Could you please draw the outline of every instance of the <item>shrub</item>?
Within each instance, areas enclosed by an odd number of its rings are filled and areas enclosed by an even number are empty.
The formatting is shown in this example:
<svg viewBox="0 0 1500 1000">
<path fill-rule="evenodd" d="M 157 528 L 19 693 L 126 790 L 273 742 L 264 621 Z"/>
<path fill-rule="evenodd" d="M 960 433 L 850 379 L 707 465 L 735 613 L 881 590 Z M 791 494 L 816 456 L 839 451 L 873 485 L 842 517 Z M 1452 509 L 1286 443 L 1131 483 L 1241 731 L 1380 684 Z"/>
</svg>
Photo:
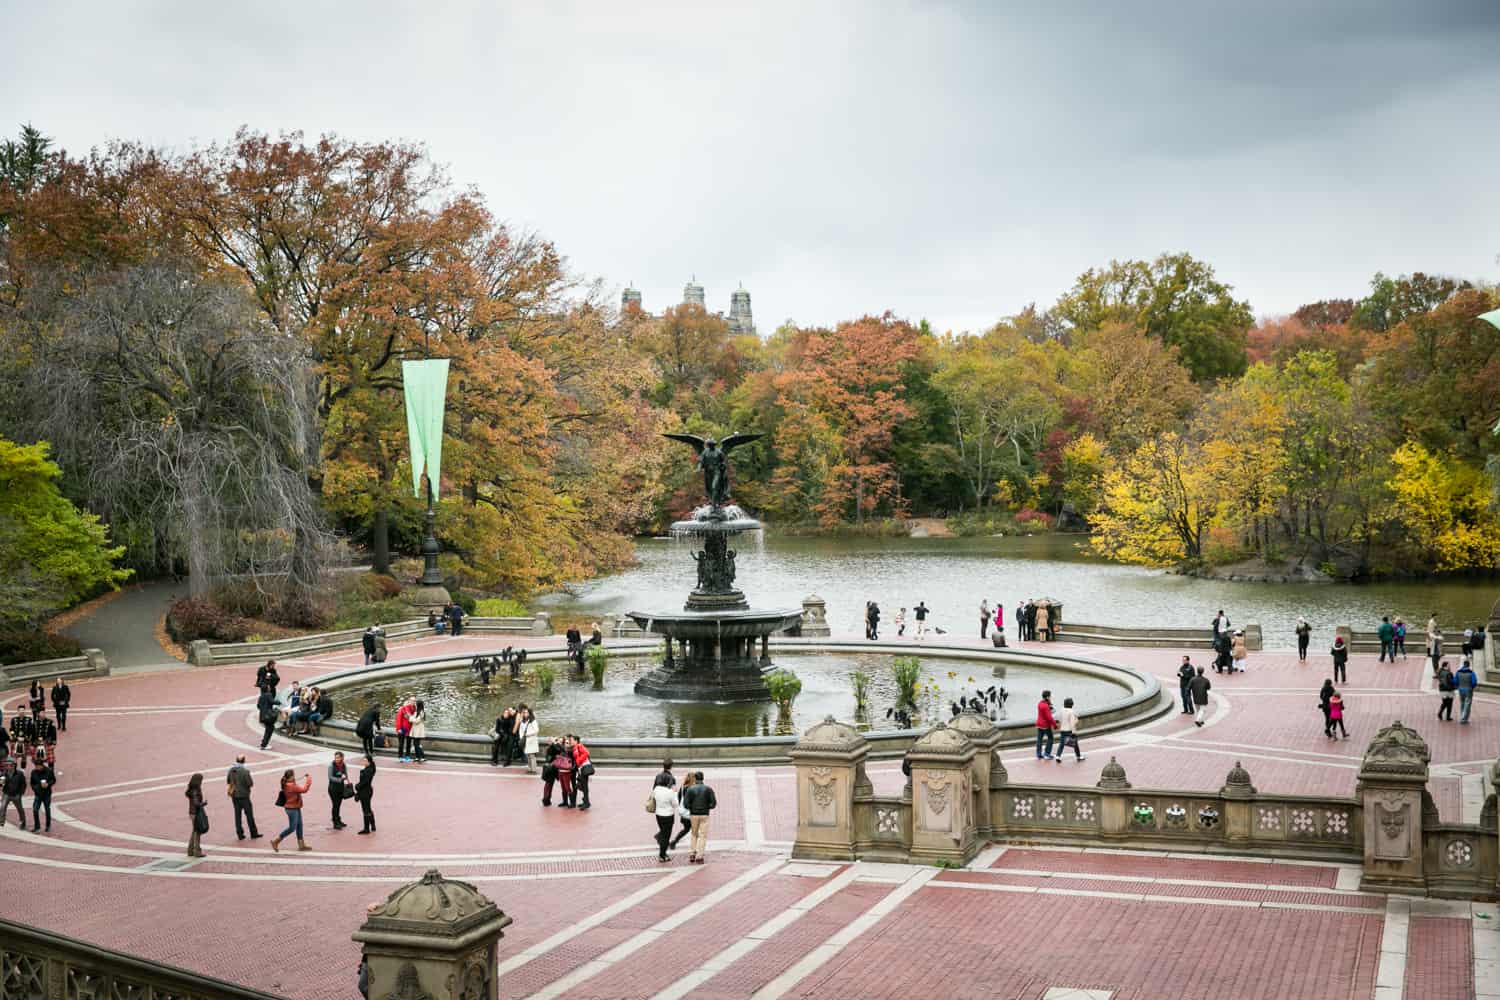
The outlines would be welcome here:
<svg viewBox="0 0 1500 1000">
<path fill-rule="evenodd" d="M 74 639 L 50 632 L 21 629 L 0 630 L 0 665 L 4 665 L 77 656 L 81 651 L 80 644 Z"/>
<path fill-rule="evenodd" d="M 388 599 L 400 596 L 402 589 L 401 584 L 393 577 L 383 574 L 369 573 L 362 578 L 362 582 L 369 592 L 371 596 L 380 599 Z"/>
<path fill-rule="evenodd" d="M 1045 512 L 1038 511 L 1027 506 L 1016 513 L 1014 519 L 1017 524 L 1037 523 L 1044 528 L 1050 529 L 1053 522 L 1053 517 Z"/>
<path fill-rule="evenodd" d="M 609 655 L 602 646 L 588 645 L 585 651 L 585 659 L 587 668 L 592 675 L 595 688 L 602 688 Z"/>
<path fill-rule="evenodd" d="M 921 665 L 918 657 L 909 655 L 895 657 L 892 664 L 892 671 L 898 694 L 898 706 L 916 707 Z"/>
<path fill-rule="evenodd" d="M 483 617 L 530 617 L 530 610 L 523 604 L 509 598 L 483 598 L 475 602 L 476 614 Z"/>
<path fill-rule="evenodd" d="M 476 614 L 477 600 L 470 595 L 455 589 L 452 593 L 452 600 L 459 605 L 467 616 Z"/>
<path fill-rule="evenodd" d="M 800 692 L 803 685 L 799 678 L 791 671 L 783 669 L 776 669 L 766 676 L 766 684 L 773 700 L 783 709 L 789 709 L 794 699 Z"/>
<path fill-rule="evenodd" d="M 539 694 L 545 696 L 551 695 L 557 675 L 557 670 L 553 665 L 546 663 L 539 663 L 533 670 L 533 678 Z"/>
<path fill-rule="evenodd" d="M 862 713 L 868 708 L 868 692 L 872 677 L 866 672 L 859 670 L 850 672 L 849 678 L 856 703 L 856 714 Z"/>
<path fill-rule="evenodd" d="M 180 644 L 186 644 L 199 639 L 221 642 L 243 642 L 252 630 L 252 623 L 246 619 L 232 614 L 211 601 L 204 599 L 182 598 L 172 604 L 166 617 L 166 628 L 169 635 Z"/>
</svg>

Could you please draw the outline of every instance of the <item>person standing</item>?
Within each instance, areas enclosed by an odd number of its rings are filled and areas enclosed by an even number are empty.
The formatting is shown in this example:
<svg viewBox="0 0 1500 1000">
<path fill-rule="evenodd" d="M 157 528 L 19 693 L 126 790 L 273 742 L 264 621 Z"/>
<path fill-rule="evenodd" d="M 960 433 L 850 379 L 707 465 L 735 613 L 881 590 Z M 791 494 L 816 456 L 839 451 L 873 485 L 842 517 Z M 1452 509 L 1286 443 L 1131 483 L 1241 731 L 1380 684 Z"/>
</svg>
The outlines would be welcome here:
<svg viewBox="0 0 1500 1000">
<path fill-rule="evenodd" d="M 872 640 L 874 637 L 872 621 L 872 614 L 873 602 L 867 600 L 865 609 L 864 624 L 864 629 L 866 640 Z"/>
<path fill-rule="evenodd" d="M 409 762 L 410 726 L 410 718 L 415 706 L 413 700 L 409 697 L 402 702 L 397 711 L 395 719 L 395 725 L 398 741 L 398 762 Z"/>
<path fill-rule="evenodd" d="M 32 793 L 32 828 L 34 833 L 40 830 L 39 815 L 44 811 L 46 815 L 46 831 L 50 833 L 52 795 L 56 782 L 56 776 L 50 761 L 38 754 L 30 776 L 30 785 Z"/>
<path fill-rule="evenodd" d="M 59 677 L 51 692 L 51 700 L 59 731 L 66 732 L 67 728 L 66 721 L 71 699 L 71 691 L 63 678 Z"/>
<path fill-rule="evenodd" d="M 1228 633 L 1231 624 L 1223 608 L 1219 610 L 1213 621 L 1213 637 L 1215 641 L 1219 640 L 1220 636 Z"/>
<path fill-rule="evenodd" d="M 590 809 L 589 780 L 594 772 L 594 766 L 591 761 L 590 753 L 579 735 L 572 736 L 573 744 L 573 757 L 575 766 L 574 777 L 574 802 L 581 811 Z M 577 798 L 581 793 L 582 803 L 577 805 Z"/>
<path fill-rule="evenodd" d="M 327 792 L 330 799 L 333 830 L 342 830 L 346 825 L 341 818 L 341 805 L 346 797 L 345 788 L 352 790 L 352 784 L 348 774 L 343 752 L 336 752 L 328 768 L 327 783 Z"/>
<path fill-rule="evenodd" d="M 1299 662 L 1307 661 L 1307 652 L 1310 642 L 1311 627 L 1303 617 L 1299 616 L 1295 630 L 1297 641 Z"/>
<path fill-rule="evenodd" d="M 981 640 L 987 639 L 987 632 L 990 622 L 991 614 L 987 599 L 982 599 L 979 609 L 979 627 Z"/>
<path fill-rule="evenodd" d="M 426 722 L 425 705 L 422 700 L 416 700 L 413 705 L 413 709 L 409 717 L 409 727 L 410 759 L 414 759 L 418 763 L 425 764 L 426 758 L 422 746 L 422 742 L 426 737 Z"/>
<path fill-rule="evenodd" d="M 656 839 L 659 849 L 658 859 L 659 863 L 669 862 L 667 851 L 676 814 L 677 798 L 670 784 L 671 776 L 663 772 L 655 777 L 649 804 L 657 825 Z"/>
<path fill-rule="evenodd" d="M 356 798 L 361 807 L 363 816 L 363 829 L 358 833 L 367 834 L 376 832 L 376 824 L 372 806 L 373 794 L 373 783 L 377 769 L 373 755 L 366 755 L 365 764 L 361 769 L 356 787 Z"/>
<path fill-rule="evenodd" d="M 1050 700 L 1050 690 L 1044 690 L 1038 703 L 1037 708 L 1036 726 L 1037 732 L 1036 755 L 1038 759 L 1051 759 L 1053 755 L 1054 736 L 1053 732 L 1056 727 Z"/>
<path fill-rule="evenodd" d="M 1333 730 L 1337 729 L 1342 735 L 1342 739 L 1348 739 L 1348 734 L 1344 721 L 1344 703 L 1341 695 L 1335 690 L 1330 693 L 1328 704 L 1329 718 L 1329 739 L 1338 739 Z"/>
<path fill-rule="evenodd" d="M 256 682 L 257 689 L 264 692 L 269 690 L 274 701 L 276 689 L 279 684 L 279 674 L 274 659 L 267 661 L 264 665 L 257 669 Z"/>
<path fill-rule="evenodd" d="M 718 805 L 712 788 L 705 781 L 703 771 L 695 771 L 693 785 L 683 792 L 683 804 L 689 810 L 691 833 L 689 863 L 706 863 L 706 847 L 710 812 Z"/>
<path fill-rule="evenodd" d="M 206 856 L 201 849 L 201 835 L 207 831 L 208 824 L 204 797 L 202 791 L 203 774 L 195 772 L 190 778 L 185 793 L 188 803 L 188 814 L 190 818 L 190 835 L 187 846 L 187 857 L 200 858 Z"/>
<path fill-rule="evenodd" d="M 1025 641 L 1025 607 L 1024 602 L 1018 602 L 1014 612 L 1015 621 L 1017 628 L 1017 639 L 1018 643 Z"/>
<path fill-rule="evenodd" d="M 514 723 L 514 708 L 507 706 L 496 719 L 494 727 L 490 734 L 492 741 L 491 764 L 496 767 L 500 766 L 501 752 L 507 750 Z M 505 752 L 506 760 L 505 765 L 510 766 L 509 752 Z"/>
<path fill-rule="evenodd" d="M 1319 702 L 1321 711 L 1324 717 L 1325 723 L 1324 727 L 1325 737 L 1332 738 L 1331 707 L 1330 709 L 1331 699 L 1335 692 L 1332 679 L 1326 679 L 1319 693 Z"/>
<path fill-rule="evenodd" d="M 672 839 L 669 844 L 670 849 L 675 849 L 679 842 L 691 832 L 690 814 L 682 801 L 683 793 L 694 783 L 694 772 L 687 772 L 684 777 L 683 784 L 677 791 L 677 815 L 681 823 L 680 829 Z"/>
<path fill-rule="evenodd" d="M 1443 636 L 1441 632 L 1435 632 L 1429 637 L 1427 654 L 1432 667 L 1434 676 L 1436 676 L 1437 668 L 1441 660 L 1443 648 Z"/>
<path fill-rule="evenodd" d="M 465 614 L 461 605 L 456 600 L 449 605 L 448 615 L 451 625 L 451 632 L 453 636 L 457 637 L 462 634 L 463 621 Z"/>
<path fill-rule="evenodd" d="M 1394 627 L 1391 623 L 1389 616 L 1383 616 L 1381 624 L 1378 626 L 1377 633 L 1380 644 L 1380 654 L 1377 662 L 1386 662 L 1388 658 L 1393 664 L 1395 659 L 1394 650 L 1394 638 L 1395 632 Z"/>
<path fill-rule="evenodd" d="M 226 775 L 227 792 L 231 800 L 233 810 L 235 827 L 238 841 L 246 839 L 245 827 L 248 823 L 251 839 L 260 839 L 253 811 L 251 793 L 254 782 L 250 771 L 246 765 L 246 756 L 240 753 Z"/>
<path fill-rule="evenodd" d="M 1036 608 L 1037 631 L 1043 642 L 1051 641 L 1051 606 L 1044 604 L 1039 604 Z"/>
<path fill-rule="evenodd" d="M 1194 710 L 1191 689 L 1191 682 L 1195 675 L 1195 669 L 1191 663 L 1189 655 L 1184 655 L 1177 674 L 1179 682 L 1180 692 L 1183 709 L 1182 714 L 1193 714 Z"/>
<path fill-rule="evenodd" d="M 1453 700 L 1457 689 L 1454 676 L 1447 662 L 1443 661 L 1439 669 L 1437 681 L 1437 686 L 1440 698 L 1440 707 L 1438 711 L 1438 720 L 1443 721 L 1453 721 Z"/>
<path fill-rule="evenodd" d="M 1473 672 L 1469 660 L 1463 660 L 1454 677 L 1454 683 L 1458 693 L 1460 709 L 1460 724 L 1468 724 L 1470 720 L 1470 714 L 1474 691 L 1477 685 L 1477 675 Z"/>
<path fill-rule="evenodd" d="M 555 739 L 553 745 L 556 751 L 555 755 L 549 747 L 549 755 L 560 790 L 559 806 L 563 808 L 574 808 L 574 789 L 573 782 L 575 763 L 572 755 L 571 736 L 564 735 L 560 740 Z"/>
<path fill-rule="evenodd" d="M 1337 636 L 1330 652 L 1333 660 L 1334 680 L 1340 683 L 1347 683 L 1347 673 L 1348 649 L 1342 636 Z"/>
<path fill-rule="evenodd" d="M 379 707 L 371 704 L 356 723 L 355 732 L 360 738 L 365 756 L 370 757 L 374 754 L 374 740 L 380 730 Z"/>
<path fill-rule="evenodd" d="M 28 704 L 33 721 L 38 720 L 45 710 L 46 703 L 44 690 L 38 681 L 34 679 L 31 683 L 28 696 Z"/>
<path fill-rule="evenodd" d="M 361 639 L 365 665 L 369 665 L 373 660 L 375 652 L 375 627 L 371 624 L 364 632 Z"/>
<path fill-rule="evenodd" d="M 1234 669 L 1243 672 L 1246 668 L 1248 656 L 1248 649 L 1243 630 L 1234 630 L 1231 646 L 1231 655 L 1234 662 Z"/>
<path fill-rule="evenodd" d="M 1401 618 L 1397 617 L 1394 624 L 1394 650 L 1399 653 L 1404 661 L 1407 660 L 1407 654 L 1405 646 L 1405 642 L 1407 631 L 1407 627 Z"/>
<path fill-rule="evenodd" d="M 870 639 L 874 640 L 878 640 L 879 636 L 879 624 L 881 615 L 878 603 L 872 601 L 870 604 L 869 615 L 869 623 Z"/>
<path fill-rule="evenodd" d="M 995 637 L 994 642 L 998 647 L 1004 644 L 1003 633 L 1004 635 L 1004 610 L 1003 601 L 997 600 L 994 609 L 994 613 L 993 624 Z"/>
<path fill-rule="evenodd" d="M 1059 728 L 1059 739 L 1054 760 L 1060 764 L 1064 753 L 1070 743 L 1074 749 L 1076 760 L 1080 762 L 1086 759 L 1081 750 L 1078 739 L 1078 717 L 1074 707 L 1074 700 L 1070 697 L 1064 699 L 1063 707 L 1057 715 L 1057 724 Z"/>
<path fill-rule="evenodd" d="M 18 812 L 21 830 L 26 830 L 26 815 L 23 801 L 27 785 L 26 775 L 17 762 L 25 759 L 6 761 L 5 774 L 3 783 L 0 787 L 0 795 L 4 796 L 0 804 L 0 827 L 4 826 L 9 808 L 13 804 Z"/>
<path fill-rule="evenodd" d="M 916 622 L 915 634 L 917 639 L 921 639 L 925 636 L 927 627 L 926 622 L 929 610 L 925 605 L 925 601 L 920 601 L 913 611 Z"/>
<path fill-rule="evenodd" d="M 275 700 L 274 689 L 267 687 L 262 687 L 257 700 L 257 718 L 263 728 L 263 735 L 259 748 L 263 750 L 268 748 L 273 735 L 278 716 L 277 708 Z"/>
<path fill-rule="evenodd" d="M 1209 692 L 1211 688 L 1211 682 L 1205 675 L 1203 667 L 1196 668 L 1194 677 L 1190 682 L 1190 691 L 1195 708 L 1194 722 L 1197 727 L 1202 727 L 1205 723 L 1206 710 L 1209 702 Z"/>
<path fill-rule="evenodd" d="M 279 845 L 289 835 L 295 833 L 299 851 L 308 851 L 312 849 L 305 843 L 302 813 L 302 796 L 310 791 L 311 783 L 310 775 L 304 773 L 302 782 L 298 784 L 293 769 L 286 769 L 281 778 L 278 802 L 285 810 L 288 824 L 286 828 L 269 842 L 274 852 L 279 852 Z"/>
<path fill-rule="evenodd" d="M 524 705 L 518 706 L 517 721 L 517 738 L 521 751 L 527 762 L 527 773 L 536 773 L 536 757 L 539 750 L 539 725 L 528 706 Z"/>
<path fill-rule="evenodd" d="M 906 608 L 903 606 L 899 608 L 894 620 L 897 630 L 898 637 L 903 637 L 906 625 Z"/>
<path fill-rule="evenodd" d="M 388 654 L 387 640 L 383 628 L 375 626 L 372 639 L 373 643 L 372 658 L 377 665 L 386 661 Z"/>
</svg>

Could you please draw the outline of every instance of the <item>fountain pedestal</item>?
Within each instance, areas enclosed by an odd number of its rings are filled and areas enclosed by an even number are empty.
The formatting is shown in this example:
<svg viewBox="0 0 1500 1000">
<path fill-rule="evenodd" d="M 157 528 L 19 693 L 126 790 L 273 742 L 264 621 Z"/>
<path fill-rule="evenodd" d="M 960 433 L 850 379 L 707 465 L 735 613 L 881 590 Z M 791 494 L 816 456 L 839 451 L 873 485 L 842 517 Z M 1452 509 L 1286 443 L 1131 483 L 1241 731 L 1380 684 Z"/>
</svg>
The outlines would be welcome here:
<svg viewBox="0 0 1500 1000">
<path fill-rule="evenodd" d="M 706 701 L 752 701 L 769 699 L 763 675 L 772 666 L 768 650 L 770 634 L 800 625 L 802 609 L 755 609 L 734 585 L 736 551 L 729 546 L 733 537 L 762 526 L 736 506 L 709 505 L 696 511 L 691 519 L 672 524 L 672 534 L 702 540 L 702 549 L 693 553 L 699 580 L 680 611 L 627 612 L 643 631 L 664 637 L 665 647 L 662 665 L 636 682 L 635 691 L 640 694 L 664 699 Z"/>
</svg>

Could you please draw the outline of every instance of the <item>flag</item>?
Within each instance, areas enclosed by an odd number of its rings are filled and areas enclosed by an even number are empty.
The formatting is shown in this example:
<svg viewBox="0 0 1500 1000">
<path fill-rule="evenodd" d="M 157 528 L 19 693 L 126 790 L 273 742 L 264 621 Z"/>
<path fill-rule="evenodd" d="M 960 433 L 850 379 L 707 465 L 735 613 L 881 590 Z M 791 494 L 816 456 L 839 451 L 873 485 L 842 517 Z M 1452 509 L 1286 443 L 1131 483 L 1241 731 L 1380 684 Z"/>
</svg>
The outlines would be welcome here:
<svg viewBox="0 0 1500 1000">
<path fill-rule="evenodd" d="M 1496 309 L 1478 316 L 1478 319 L 1488 322 L 1500 330 L 1500 309 Z"/>
<path fill-rule="evenodd" d="M 423 499 L 422 476 L 425 467 L 431 485 L 433 501 L 437 499 L 439 491 L 444 409 L 449 361 L 445 359 L 430 359 L 419 361 L 405 361 L 401 364 L 412 462 L 414 496 Z"/>
</svg>

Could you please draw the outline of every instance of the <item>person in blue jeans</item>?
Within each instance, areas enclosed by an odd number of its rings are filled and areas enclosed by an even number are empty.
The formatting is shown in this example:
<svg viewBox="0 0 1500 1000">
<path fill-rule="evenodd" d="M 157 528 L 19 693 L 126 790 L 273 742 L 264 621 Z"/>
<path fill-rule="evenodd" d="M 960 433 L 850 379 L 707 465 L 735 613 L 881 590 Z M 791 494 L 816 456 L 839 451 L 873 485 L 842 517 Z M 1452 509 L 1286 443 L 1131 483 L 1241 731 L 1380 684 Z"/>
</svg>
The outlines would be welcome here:
<svg viewBox="0 0 1500 1000">
<path fill-rule="evenodd" d="M 1460 724 L 1468 724 L 1474 691 L 1477 684 L 1477 677 L 1474 673 L 1468 660 L 1464 660 L 1454 678 L 1460 701 Z"/>
<path fill-rule="evenodd" d="M 1038 759 L 1051 759 L 1053 755 L 1055 721 L 1050 700 L 1050 690 L 1044 690 L 1037 707 L 1037 735 L 1036 754 Z"/>
</svg>

